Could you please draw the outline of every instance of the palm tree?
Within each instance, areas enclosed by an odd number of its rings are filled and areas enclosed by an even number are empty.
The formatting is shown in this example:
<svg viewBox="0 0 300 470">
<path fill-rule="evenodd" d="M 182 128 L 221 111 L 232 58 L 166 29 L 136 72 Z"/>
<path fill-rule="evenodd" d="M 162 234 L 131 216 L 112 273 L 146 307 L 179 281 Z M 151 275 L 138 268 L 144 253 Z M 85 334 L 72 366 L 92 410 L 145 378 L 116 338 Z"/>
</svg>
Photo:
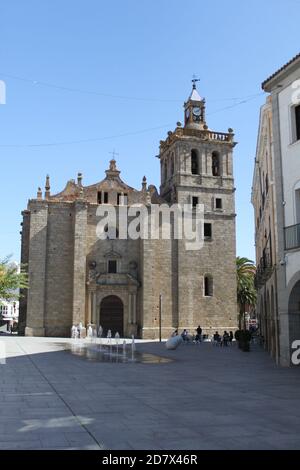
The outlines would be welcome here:
<svg viewBox="0 0 300 470">
<path fill-rule="evenodd" d="M 256 268 L 253 261 L 252 261 L 247 258 L 243 258 L 237 257 L 236 261 L 237 269 L 237 299 L 239 306 L 239 329 L 243 328 L 242 327 L 242 319 L 244 324 L 244 329 L 246 329 L 246 324 L 245 313 L 246 305 L 255 306 L 256 302 L 257 295 L 256 290 L 254 284 L 254 280 L 256 272 Z"/>
<path fill-rule="evenodd" d="M 19 293 L 19 289 L 28 289 L 28 279 L 27 274 L 22 268 L 20 273 L 17 265 L 10 262 L 10 256 L 5 259 L 0 261 L 0 299 L 8 301 L 16 300 L 20 297 Z"/>
</svg>

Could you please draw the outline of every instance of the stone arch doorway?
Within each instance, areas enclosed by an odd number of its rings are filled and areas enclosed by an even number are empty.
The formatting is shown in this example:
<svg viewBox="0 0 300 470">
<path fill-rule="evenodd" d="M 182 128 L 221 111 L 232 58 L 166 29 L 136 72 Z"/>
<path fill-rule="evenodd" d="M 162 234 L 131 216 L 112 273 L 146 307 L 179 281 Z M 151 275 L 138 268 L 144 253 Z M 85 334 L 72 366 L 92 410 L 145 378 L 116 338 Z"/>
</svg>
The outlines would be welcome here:
<svg viewBox="0 0 300 470">
<path fill-rule="evenodd" d="M 101 302 L 100 307 L 100 324 L 103 329 L 103 335 L 106 336 L 109 329 L 111 330 L 113 337 L 117 331 L 122 338 L 124 335 L 123 325 L 124 323 L 124 309 L 122 300 L 118 297 L 114 295 L 106 296 Z"/>
</svg>

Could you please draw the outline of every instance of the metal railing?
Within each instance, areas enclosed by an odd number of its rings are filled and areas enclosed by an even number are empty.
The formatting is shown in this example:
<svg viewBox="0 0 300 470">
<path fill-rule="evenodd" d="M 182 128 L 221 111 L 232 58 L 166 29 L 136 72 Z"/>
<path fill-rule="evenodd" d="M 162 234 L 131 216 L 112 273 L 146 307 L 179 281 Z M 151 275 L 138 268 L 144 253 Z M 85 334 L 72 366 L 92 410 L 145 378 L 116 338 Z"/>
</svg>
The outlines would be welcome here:
<svg viewBox="0 0 300 470">
<path fill-rule="evenodd" d="M 295 224 L 297 225 L 290 226 L 285 228 L 285 249 L 288 250 L 294 249 L 296 248 L 300 248 L 300 224 Z"/>
</svg>

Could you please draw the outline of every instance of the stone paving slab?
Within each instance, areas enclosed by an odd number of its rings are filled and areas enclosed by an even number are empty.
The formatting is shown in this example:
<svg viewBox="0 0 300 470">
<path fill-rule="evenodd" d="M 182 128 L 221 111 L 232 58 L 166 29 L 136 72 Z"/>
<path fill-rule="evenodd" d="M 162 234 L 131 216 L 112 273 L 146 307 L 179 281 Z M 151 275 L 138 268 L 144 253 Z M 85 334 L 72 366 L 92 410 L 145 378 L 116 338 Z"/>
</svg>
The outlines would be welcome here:
<svg viewBox="0 0 300 470">
<path fill-rule="evenodd" d="M 23 338 L 15 336 L 1 336 L 7 351 L 6 365 L 0 365 L 0 449 L 128 449 L 163 450 L 250 449 L 300 449 L 300 368 L 284 369 L 277 367 L 267 354 L 257 346 L 249 353 L 243 353 L 236 347 L 224 349 L 212 347 L 210 343 L 182 346 L 175 351 L 167 351 L 162 343 L 136 341 L 137 350 L 170 358 L 173 362 L 157 364 L 91 362 L 64 350 L 70 340 L 51 338 Z"/>
</svg>

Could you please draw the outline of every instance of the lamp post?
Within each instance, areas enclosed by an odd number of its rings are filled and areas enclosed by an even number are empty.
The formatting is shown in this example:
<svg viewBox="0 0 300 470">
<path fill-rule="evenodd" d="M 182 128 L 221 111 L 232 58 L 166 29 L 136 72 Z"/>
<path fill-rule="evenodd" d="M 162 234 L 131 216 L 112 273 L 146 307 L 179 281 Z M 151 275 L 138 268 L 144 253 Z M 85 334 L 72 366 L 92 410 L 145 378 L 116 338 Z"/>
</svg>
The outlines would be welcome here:
<svg viewBox="0 0 300 470">
<path fill-rule="evenodd" d="M 160 292 L 159 299 L 159 342 L 163 341 L 162 340 L 162 295 Z"/>
</svg>

